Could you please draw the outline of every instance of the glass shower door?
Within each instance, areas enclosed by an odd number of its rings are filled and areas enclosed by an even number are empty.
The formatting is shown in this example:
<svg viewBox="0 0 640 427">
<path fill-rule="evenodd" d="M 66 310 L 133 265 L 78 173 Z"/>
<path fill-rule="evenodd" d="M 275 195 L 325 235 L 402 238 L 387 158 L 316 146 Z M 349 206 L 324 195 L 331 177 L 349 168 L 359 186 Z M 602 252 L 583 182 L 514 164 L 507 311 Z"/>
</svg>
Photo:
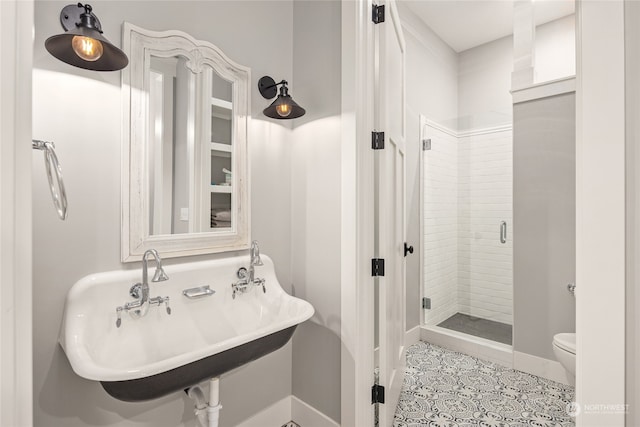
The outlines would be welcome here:
<svg viewBox="0 0 640 427">
<path fill-rule="evenodd" d="M 423 294 L 424 324 L 430 326 L 436 326 L 510 345 L 512 341 L 513 301 L 512 234 L 510 233 L 512 221 L 512 132 L 510 123 L 498 126 L 452 130 L 424 118 L 422 129 L 422 139 L 429 142 L 429 148 L 422 151 L 423 183 Z"/>
</svg>

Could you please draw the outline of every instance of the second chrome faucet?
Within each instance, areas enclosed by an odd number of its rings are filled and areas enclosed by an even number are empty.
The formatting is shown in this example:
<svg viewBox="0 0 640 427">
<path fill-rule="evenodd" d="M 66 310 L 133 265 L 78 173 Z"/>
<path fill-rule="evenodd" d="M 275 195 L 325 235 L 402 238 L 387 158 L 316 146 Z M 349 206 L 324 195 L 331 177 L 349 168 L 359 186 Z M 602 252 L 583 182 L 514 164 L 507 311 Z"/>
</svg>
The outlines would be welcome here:
<svg viewBox="0 0 640 427">
<path fill-rule="evenodd" d="M 257 241 L 253 241 L 250 250 L 250 257 L 249 269 L 242 267 L 237 272 L 237 276 L 239 280 L 231 285 L 233 292 L 232 297 L 235 299 L 237 293 L 245 293 L 254 286 L 261 286 L 264 294 L 265 292 L 266 294 L 265 279 L 261 278 L 255 278 L 255 266 L 262 266 L 263 263 L 260 257 L 260 253 Z"/>
</svg>

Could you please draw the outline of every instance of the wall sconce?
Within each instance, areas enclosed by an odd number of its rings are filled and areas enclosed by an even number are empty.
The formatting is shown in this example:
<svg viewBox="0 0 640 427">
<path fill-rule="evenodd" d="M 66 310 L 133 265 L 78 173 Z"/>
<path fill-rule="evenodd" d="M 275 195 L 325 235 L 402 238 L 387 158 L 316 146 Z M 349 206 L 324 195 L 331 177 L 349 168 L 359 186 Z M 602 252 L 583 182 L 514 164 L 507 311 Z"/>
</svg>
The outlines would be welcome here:
<svg viewBox="0 0 640 427">
<path fill-rule="evenodd" d="M 74 66 L 85 69 L 99 71 L 114 71 L 122 69 L 128 65 L 128 59 L 124 52 L 115 46 L 103 36 L 100 21 L 92 12 L 92 7 L 88 4 L 77 3 L 65 6 L 60 13 L 60 21 L 65 33 L 49 37 L 45 42 L 46 49 L 57 59 Z"/>
<path fill-rule="evenodd" d="M 283 80 L 277 84 L 274 79 L 268 76 L 263 76 L 258 83 L 258 88 L 262 96 L 266 99 L 271 99 L 277 95 L 277 86 L 281 85 L 279 94 L 277 98 L 270 106 L 262 111 L 265 116 L 277 119 L 292 119 L 300 117 L 306 113 L 305 109 L 299 106 L 291 97 L 288 93 L 287 81 Z"/>
</svg>

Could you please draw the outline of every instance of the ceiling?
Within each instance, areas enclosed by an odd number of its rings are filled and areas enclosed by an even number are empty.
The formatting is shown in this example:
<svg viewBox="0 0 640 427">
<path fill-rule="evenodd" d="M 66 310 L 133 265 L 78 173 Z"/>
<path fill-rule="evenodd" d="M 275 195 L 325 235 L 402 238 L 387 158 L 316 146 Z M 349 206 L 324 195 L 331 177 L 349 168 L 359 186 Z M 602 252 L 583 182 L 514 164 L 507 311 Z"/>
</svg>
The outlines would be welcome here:
<svg viewBox="0 0 640 427">
<path fill-rule="evenodd" d="M 463 51 L 512 34 L 513 24 L 513 1 L 508 0 L 397 0 L 407 6 L 435 32 L 444 41 L 457 52 Z M 536 24 L 540 25 L 574 13 L 575 7 L 575 0 L 534 0 Z"/>
</svg>

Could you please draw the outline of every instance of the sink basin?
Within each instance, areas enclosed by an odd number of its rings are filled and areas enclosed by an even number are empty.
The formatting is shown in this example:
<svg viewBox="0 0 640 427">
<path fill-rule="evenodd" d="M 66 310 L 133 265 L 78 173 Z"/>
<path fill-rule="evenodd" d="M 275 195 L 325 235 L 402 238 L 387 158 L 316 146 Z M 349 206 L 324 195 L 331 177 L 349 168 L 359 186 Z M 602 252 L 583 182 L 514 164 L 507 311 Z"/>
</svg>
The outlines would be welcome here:
<svg viewBox="0 0 640 427">
<path fill-rule="evenodd" d="M 141 279 L 141 270 L 105 272 L 84 277 L 73 286 L 67 296 L 59 340 L 76 374 L 90 380 L 100 381 L 104 389 L 115 398 L 127 401 L 139 401 L 153 399 L 189 387 L 209 378 L 215 377 L 278 349 L 288 342 L 298 324 L 310 318 L 315 311 L 310 303 L 285 293 L 276 277 L 273 262 L 267 255 L 261 255 L 264 265 L 256 268 L 256 278 L 265 278 L 266 293 L 259 287 L 253 287 L 247 292 L 233 297 L 231 284 L 237 281 L 236 270 L 249 265 L 249 256 L 241 256 L 222 259 L 165 266 L 169 281 L 150 284 L 150 296 L 170 297 L 171 316 L 163 306 L 151 306 L 146 316 L 135 319 L 123 312 L 120 328 L 116 326 L 116 308 L 133 299 L 129 294 L 129 288 Z M 207 285 L 216 293 L 192 300 L 184 296 L 183 290 Z"/>
</svg>

